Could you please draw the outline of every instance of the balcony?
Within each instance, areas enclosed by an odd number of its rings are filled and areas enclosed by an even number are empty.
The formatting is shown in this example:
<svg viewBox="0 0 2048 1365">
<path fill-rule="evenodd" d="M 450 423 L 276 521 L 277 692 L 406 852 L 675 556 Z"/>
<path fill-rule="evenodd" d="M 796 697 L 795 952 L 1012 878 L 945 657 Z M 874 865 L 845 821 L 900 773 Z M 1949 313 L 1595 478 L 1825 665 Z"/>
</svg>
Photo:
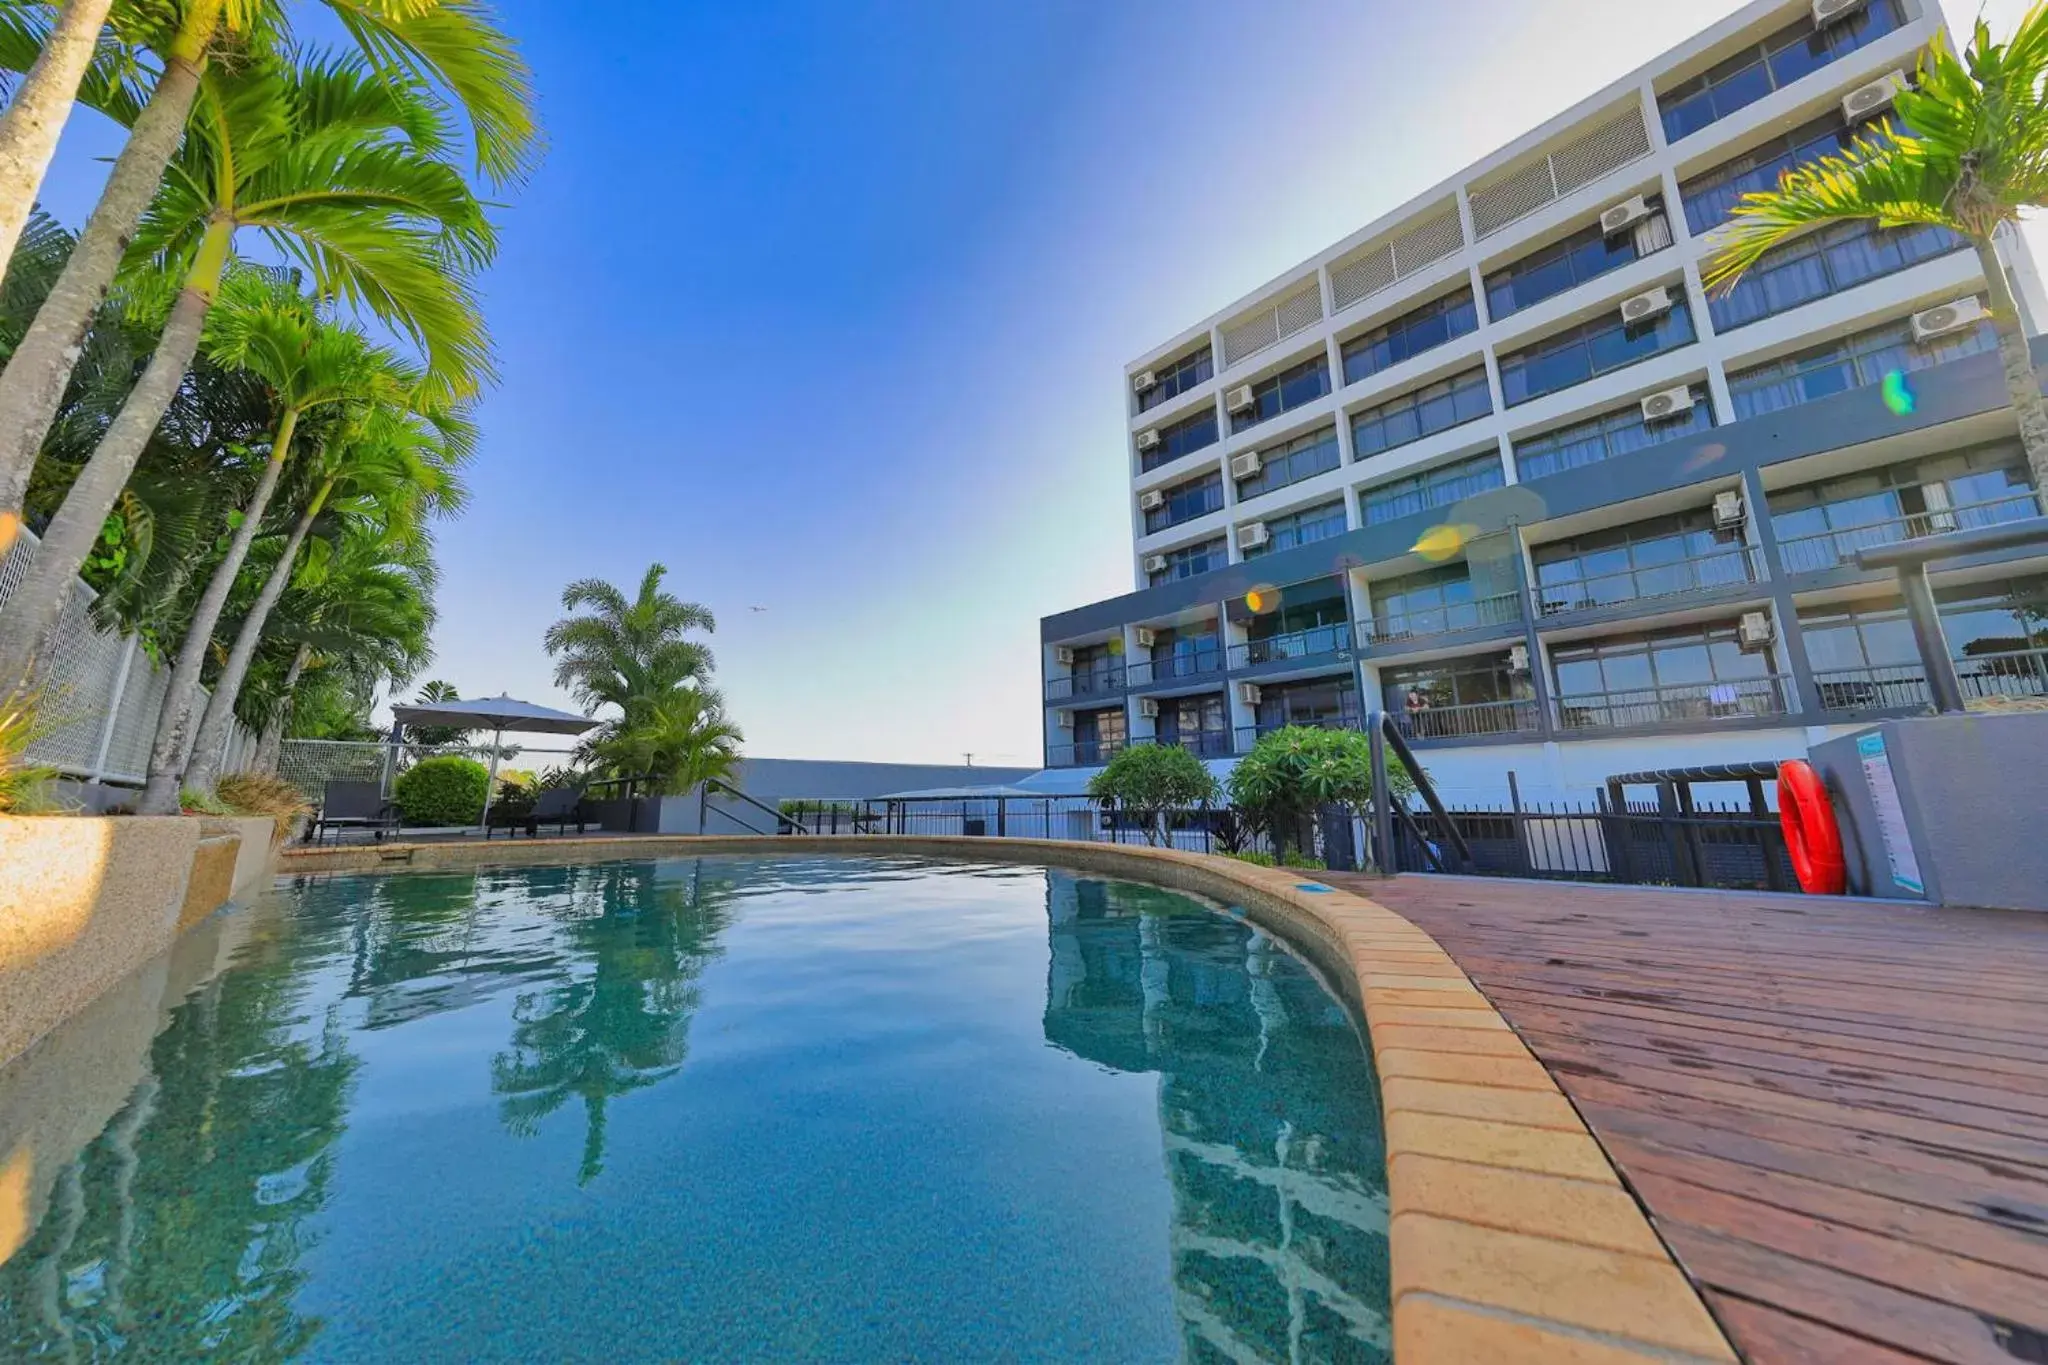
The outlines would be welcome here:
<svg viewBox="0 0 2048 1365">
<path fill-rule="evenodd" d="M 1902 20 L 1895 0 L 1873 0 L 1861 10 L 1818 29 L 1805 18 L 1676 88 L 1658 95 L 1658 106 L 1668 142 L 1676 142 L 1857 51 L 1898 28 Z"/>
<path fill-rule="evenodd" d="M 1396 723 L 1405 737 L 1417 744 L 1537 732 L 1542 728 L 1540 714 L 1534 700 L 1519 699 L 1445 706 L 1431 706 L 1396 714 Z"/>
<path fill-rule="evenodd" d="M 1121 696 L 1125 688 L 1126 671 L 1122 666 L 1088 671 L 1048 679 L 1045 684 L 1045 699 L 1049 704 L 1091 699 L 1115 700 Z"/>
<path fill-rule="evenodd" d="M 1765 579 L 1761 557 L 1754 547 L 1738 546 L 1725 552 L 1536 586 L 1530 590 L 1536 617 L 1544 619 L 1630 603 L 1755 583 Z"/>
<path fill-rule="evenodd" d="M 1926 225 L 1887 230 L 1868 222 L 1851 222 L 1824 228 L 1766 253 L 1728 292 L 1712 296 L 1708 308 L 1716 331 L 1724 333 L 1878 278 L 1891 275 L 1966 246 L 1964 239 L 1942 227 Z"/>
<path fill-rule="evenodd" d="M 1619 692 L 1583 694 L 1557 699 L 1558 725 L 1566 731 L 1612 730 L 1674 725 L 1692 725 L 1790 714 L 1788 699 L 1794 693 L 1789 675 L 1768 676 L 1695 684 L 1669 685 Z"/>
<path fill-rule="evenodd" d="M 1236 731 L 1236 753 L 1241 754 L 1249 752 L 1259 739 L 1274 732 L 1291 727 L 1327 729 L 1359 730 L 1363 728 L 1363 719 L 1359 712 L 1347 710 L 1338 716 L 1308 719 L 1299 718 L 1264 722 L 1248 727 L 1239 727 Z"/>
<path fill-rule="evenodd" d="M 1351 648 L 1352 628 L 1347 622 L 1267 637 L 1232 646 L 1229 652 L 1230 667 L 1233 671 L 1276 663 L 1328 659 L 1334 660 L 1347 654 Z"/>
<path fill-rule="evenodd" d="M 1927 511 L 1828 532 L 1780 540 L 1780 559 L 1787 573 L 1801 574 L 1821 572 L 1853 564 L 1857 552 L 1948 532 L 1998 525 L 2040 515 L 2040 504 L 2034 492 L 2023 492 L 1992 500 Z"/>
<path fill-rule="evenodd" d="M 1861 713 L 1928 710 L 1933 705 L 1924 670 L 1917 664 L 1817 671 L 1815 678 L 1822 708 L 1831 713 Z M 1954 661 L 1966 700 L 2021 697 L 2032 698 L 2048 697 L 2048 647 L 1958 658 Z"/>
<path fill-rule="evenodd" d="M 1200 758 L 1222 758 L 1231 756 L 1234 752 L 1232 734 L 1227 730 L 1210 730 L 1206 729 L 1157 739 L 1156 743 L 1184 749 Z"/>
<path fill-rule="evenodd" d="M 1129 663 L 1125 670 L 1129 685 L 1134 688 L 1161 686 L 1221 674 L 1225 658 L 1221 648 L 1211 648 L 1186 654 L 1176 654 L 1157 659 L 1141 659 Z"/>
<path fill-rule="evenodd" d="M 1523 618 L 1518 593 L 1512 592 L 1403 612 L 1376 613 L 1373 619 L 1357 623 L 1359 646 L 1366 647 L 1520 623 Z"/>
<path fill-rule="evenodd" d="M 1127 746 L 1124 739 L 1104 739 L 1049 746 L 1047 752 L 1047 766 L 1054 768 L 1094 766 L 1106 763 L 1112 756 Z"/>
</svg>

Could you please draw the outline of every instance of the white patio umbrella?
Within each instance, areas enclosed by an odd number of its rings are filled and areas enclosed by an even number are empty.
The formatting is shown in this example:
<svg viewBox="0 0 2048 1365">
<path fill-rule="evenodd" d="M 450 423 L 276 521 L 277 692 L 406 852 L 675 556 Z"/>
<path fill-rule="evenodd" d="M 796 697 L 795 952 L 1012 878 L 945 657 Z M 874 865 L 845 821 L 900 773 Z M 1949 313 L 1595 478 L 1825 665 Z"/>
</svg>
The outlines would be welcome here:
<svg viewBox="0 0 2048 1365">
<path fill-rule="evenodd" d="M 485 802 L 479 829 L 486 830 L 494 792 L 502 736 L 505 731 L 579 735 L 601 723 L 595 719 L 504 696 L 494 698 L 394 705 L 393 718 L 400 726 L 421 725 L 453 727 L 468 730 L 492 729 L 494 733 Z"/>
</svg>

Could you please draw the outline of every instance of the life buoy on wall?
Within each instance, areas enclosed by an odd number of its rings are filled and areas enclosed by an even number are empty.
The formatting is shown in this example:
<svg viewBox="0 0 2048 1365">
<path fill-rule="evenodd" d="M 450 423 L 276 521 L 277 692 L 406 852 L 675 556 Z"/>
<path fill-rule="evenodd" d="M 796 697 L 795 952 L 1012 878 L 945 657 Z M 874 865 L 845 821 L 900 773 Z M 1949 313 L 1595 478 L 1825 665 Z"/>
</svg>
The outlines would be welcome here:
<svg viewBox="0 0 2048 1365">
<path fill-rule="evenodd" d="M 1846 867 L 1840 833 L 1828 794 L 1816 770 L 1805 760 L 1787 760 L 1780 763 L 1777 776 L 1781 827 L 1794 872 L 1802 890 L 1808 894 L 1839 895 L 1846 892 Z"/>
</svg>

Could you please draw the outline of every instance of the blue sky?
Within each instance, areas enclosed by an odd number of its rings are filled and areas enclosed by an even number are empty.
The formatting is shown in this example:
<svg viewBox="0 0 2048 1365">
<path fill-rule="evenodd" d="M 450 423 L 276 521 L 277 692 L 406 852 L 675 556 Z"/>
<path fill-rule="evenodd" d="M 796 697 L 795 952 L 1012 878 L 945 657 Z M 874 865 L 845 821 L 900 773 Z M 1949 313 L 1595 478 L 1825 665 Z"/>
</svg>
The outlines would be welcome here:
<svg viewBox="0 0 2048 1365">
<path fill-rule="evenodd" d="M 539 641 L 567 580 L 594 575 L 628 586 L 659 560 L 674 592 L 714 608 L 720 683 L 755 755 L 1034 764 L 1039 756 L 1037 618 L 1130 588 L 1122 364 L 1736 7 L 1734 0 L 1431 0 L 1249 0 L 834 3 L 498 0 L 535 69 L 551 148 L 542 170 L 503 212 L 504 252 L 484 287 L 505 381 L 486 401 L 470 511 L 440 534 L 444 579 L 434 675 L 463 693 L 561 701 Z M 108 137 L 87 114 L 68 135 L 47 198 L 74 225 L 81 219 Z"/>
</svg>

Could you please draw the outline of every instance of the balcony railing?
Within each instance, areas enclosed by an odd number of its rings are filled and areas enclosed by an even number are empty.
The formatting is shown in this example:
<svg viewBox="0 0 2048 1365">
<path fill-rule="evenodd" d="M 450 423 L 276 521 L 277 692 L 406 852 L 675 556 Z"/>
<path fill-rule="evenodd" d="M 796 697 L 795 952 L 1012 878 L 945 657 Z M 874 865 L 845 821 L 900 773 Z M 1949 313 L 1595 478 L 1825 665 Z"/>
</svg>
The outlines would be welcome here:
<svg viewBox="0 0 2048 1365">
<path fill-rule="evenodd" d="M 1533 732 L 1540 729 L 1540 714 L 1534 700 L 1521 699 L 1442 706 L 1430 706 L 1396 714 L 1396 723 L 1406 738 L 1419 743 L 1434 741 Z"/>
<path fill-rule="evenodd" d="M 1188 654 L 1177 654 L 1157 659 L 1138 659 L 1126 665 L 1127 680 L 1132 687 L 1163 685 L 1177 681 L 1221 673 L 1224 662 L 1224 651 L 1219 647 Z"/>
<path fill-rule="evenodd" d="M 1337 655 L 1351 649 L 1352 629 L 1348 623 L 1316 627 L 1312 629 L 1267 637 L 1231 647 L 1229 657 L 1232 670 L 1292 660 L 1306 660 Z"/>
<path fill-rule="evenodd" d="M 1188 732 L 1160 738 L 1155 742 L 1165 745 L 1182 748 L 1202 758 L 1218 758 L 1230 756 L 1233 752 L 1233 736 L 1228 730 L 1216 729 Z"/>
<path fill-rule="evenodd" d="M 1114 668 L 1089 670 L 1085 672 L 1050 678 L 1045 683 L 1045 697 L 1048 702 L 1060 702 L 1093 697 L 1112 698 L 1120 695 L 1125 687 L 1125 669 L 1119 666 Z"/>
<path fill-rule="evenodd" d="M 1786 675 L 1769 675 L 1765 677 L 1561 697 L 1557 703 L 1559 727 L 1568 730 L 1620 729 L 1672 724 L 1689 724 L 1789 714 L 1787 700 L 1793 691 Z"/>
<path fill-rule="evenodd" d="M 1831 712 L 1870 712 L 1927 709 L 1933 702 L 1924 671 L 1918 664 L 1817 671 L 1815 677 L 1822 708 Z M 1966 699 L 2001 697 L 2048 697 L 2048 648 L 1962 657 L 1954 660 Z"/>
<path fill-rule="evenodd" d="M 1255 745 L 1258 739 L 1276 731 L 1292 727 L 1359 730 L 1363 728 L 1363 715 L 1354 711 L 1345 711 L 1340 716 L 1310 719 L 1292 719 L 1262 723 L 1247 727 L 1239 727 L 1235 732 L 1237 754 L 1247 753 Z"/>
<path fill-rule="evenodd" d="M 1856 552 L 1934 535 L 2007 523 L 2040 515 L 2040 503 L 2032 492 L 2023 492 L 1995 500 L 1918 513 L 1860 526 L 1780 540 L 1780 558 L 1788 574 L 1818 572 L 1853 563 Z"/>
<path fill-rule="evenodd" d="M 1376 613 L 1374 619 L 1358 622 L 1357 631 L 1361 647 L 1519 623 L 1522 619 L 1519 594 L 1510 592 L 1437 607 L 1404 612 Z"/>
<path fill-rule="evenodd" d="M 1049 768 L 1091 766 L 1106 763 L 1112 756 L 1127 746 L 1124 739 L 1106 739 L 1049 746 L 1047 756 Z"/>
<path fill-rule="evenodd" d="M 1741 546 L 1704 556 L 1533 587 L 1530 594 L 1539 619 L 1633 602 L 1752 583 L 1765 578 L 1760 557 L 1753 547 Z"/>
</svg>

